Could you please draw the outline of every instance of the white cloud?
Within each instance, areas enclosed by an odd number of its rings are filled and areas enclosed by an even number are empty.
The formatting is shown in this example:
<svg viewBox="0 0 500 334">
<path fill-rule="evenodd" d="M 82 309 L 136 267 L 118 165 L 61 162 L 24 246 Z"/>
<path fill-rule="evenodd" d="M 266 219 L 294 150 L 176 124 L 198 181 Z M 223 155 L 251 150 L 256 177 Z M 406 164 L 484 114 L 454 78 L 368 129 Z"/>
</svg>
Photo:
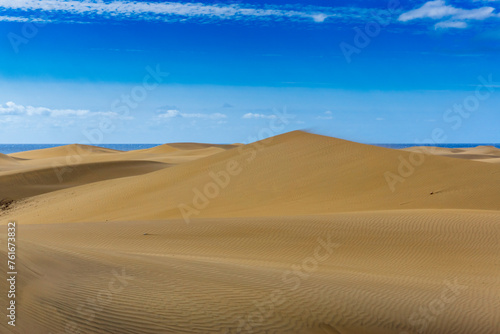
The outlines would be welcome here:
<svg viewBox="0 0 500 334">
<path fill-rule="evenodd" d="M 192 114 L 184 113 L 180 115 L 185 118 L 195 118 L 214 119 L 220 119 L 228 117 L 224 114 L 218 113 L 208 114 L 194 113 Z"/>
<path fill-rule="evenodd" d="M 176 117 L 178 116 L 180 112 L 177 110 L 167 110 L 159 115 L 157 116 L 160 118 L 171 118 Z"/>
<path fill-rule="evenodd" d="M 468 27 L 467 23 L 462 21 L 443 21 L 435 24 L 435 28 L 438 29 L 444 29 L 451 28 L 464 29 Z"/>
<path fill-rule="evenodd" d="M 407 12 L 400 15 L 399 21 L 408 21 L 416 19 L 425 18 L 429 18 L 438 19 L 442 18 L 446 16 L 451 16 L 457 14 L 458 9 L 452 6 L 446 5 L 444 0 L 436 0 L 434 1 L 430 1 L 426 3 L 421 7 Z"/>
<path fill-rule="evenodd" d="M 458 8 L 451 5 L 447 5 L 444 0 L 427 1 L 423 6 L 409 11 L 400 15 L 398 20 L 404 22 L 411 21 L 417 19 L 432 19 L 437 20 L 446 19 L 446 20 L 436 23 L 434 28 L 465 28 L 468 26 L 466 22 L 468 20 L 484 20 L 490 18 L 499 17 L 499 14 L 494 13 L 495 8 L 491 7 L 484 7 L 472 9 L 468 9 Z"/>
<path fill-rule="evenodd" d="M 328 17 L 328 15 L 321 13 L 317 14 L 312 15 L 313 20 L 316 22 L 320 23 L 325 21 Z"/>
<path fill-rule="evenodd" d="M 14 123 L 19 122 L 19 117 L 13 116 L 1 116 L 0 119 L 0 124 Z"/>
<path fill-rule="evenodd" d="M 0 114 L 9 115 L 16 115 L 24 113 L 24 107 L 22 106 L 17 106 L 15 103 L 11 102 L 7 102 L 5 107 L 1 105 L 0 106 Z"/>
<path fill-rule="evenodd" d="M 469 10 L 465 10 L 461 9 L 459 13 L 453 16 L 453 19 L 464 20 L 483 20 L 489 18 L 498 16 L 497 14 L 493 13 L 496 9 L 492 7 L 483 7 L 481 8 Z"/>
<path fill-rule="evenodd" d="M 105 112 L 92 112 L 88 114 L 91 116 L 99 116 L 107 118 L 115 119 L 128 120 L 132 120 L 135 118 L 131 116 L 125 116 L 120 114 L 116 112 L 107 111 Z"/>
<path fill-rule="evenodd" d="M 74 117 L 83 118 L 101 116 L 101 117 L 125 119 L 133 119 L 133 117 L 127 116 L 123 116 L 115 112 L 93 112 L 83 109 L 54 109 L 43 107 L 39 107 L 19 105 L 11 101 L 5 103 L 5 106 L 0 104 L 0 115 L 29 116 L 38 116 L 55 118 Z"/>
<path fill-rule="evenodd" d="M 10 101 L 5 104 L 5 106 L 0 105 L 0 114 L 9 115 L 18 115 L 37 116 L 35 115 L 44 116 L 56 117 L 69 116 L 84 116 L 90 114 L 89 110 L 58 109 L 53 109 L 42 107 L 38 107 L 18 105 Z"/>
<path fill-rule="evenodd" d="M 248 113 L 244 115 L 243 114 L 242 118 L 247 119 L 274 119 L 278 116 L 274 115 L 270 115 L 253 113 Z"/>
<path fill-rule="evenodd" d="M 316 119 L 326 120 L 330 120 L 333 119 L 332 112 L 330 111 L 325 111 L 324 114 L 325 115 L 317 116 Z"/>
<path fill-rule="evenodd" d="M 247 4 L 212 4 L 194 3 L 160 2 L 117 1 L 105 2 L 100 0 L 90 1 L 62 0 L 46 0 L 42 1 L 36 0 L 0 0 L 0 7 L 7 9 L 22 11 L 32 11 L 39 10 L 45 12 L 70 15 L 77 15 L 89 17 L 101 17 L 118 20 L 152 20 L 175 21 L 190 19 L 208 19 L 224 20 L 228 19 L 243 20 L 277 20 L 281 19 L 300 20 L 307 20 L 320 23 L 325 21 L 330 16 L 336 16 L 326 7 L 318 7 L 297 5 L 284 7 L 274 5 L 258 6 Z"/>
<path fill-rule="evenodd" d="M 30 19 L 23 17 L 8 16 L 0 15 L 0 16 L 0 22 L 26 22 Z"/>
<path fill-rule="evenodd" d="M 199 113 L 181 113 L 180 111 L 176 110 L 165 110 L 167 111 L 162 111 L 157 117 L 161 119 L 165 119 L 178 117 L 185 118 L 195 118 L 206 119 L 217 120 L 227 118 L 226 114 L 218 113 L 207 114 Z"/>
</svg>

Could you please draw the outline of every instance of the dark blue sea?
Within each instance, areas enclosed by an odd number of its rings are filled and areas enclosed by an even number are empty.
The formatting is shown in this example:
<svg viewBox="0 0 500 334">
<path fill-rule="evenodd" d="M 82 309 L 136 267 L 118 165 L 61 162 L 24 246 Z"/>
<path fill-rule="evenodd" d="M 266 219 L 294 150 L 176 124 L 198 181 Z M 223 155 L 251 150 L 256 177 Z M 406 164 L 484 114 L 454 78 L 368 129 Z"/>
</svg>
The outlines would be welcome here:
<svg viewBox="0 0 500 334">
<path fill-rule="evenodd" d="M 390 148 L 398 149 L 416 146 L 434 146 L 452 148 L 463 148 L 481 146 L 494 146 L 500 149 L 500 143 L 473 143 L 451 144 L 411 144 L 375 144 L 373 145 Z M 60 146 L 65 144 L 0 144 L 0 153 L 7 154 L 25 151 L 35 150 L 54 147 Z M 126 151 L 150 148 L 161 144 L 101 144 L 98 146 L 117 150 Z"/>
</svg>

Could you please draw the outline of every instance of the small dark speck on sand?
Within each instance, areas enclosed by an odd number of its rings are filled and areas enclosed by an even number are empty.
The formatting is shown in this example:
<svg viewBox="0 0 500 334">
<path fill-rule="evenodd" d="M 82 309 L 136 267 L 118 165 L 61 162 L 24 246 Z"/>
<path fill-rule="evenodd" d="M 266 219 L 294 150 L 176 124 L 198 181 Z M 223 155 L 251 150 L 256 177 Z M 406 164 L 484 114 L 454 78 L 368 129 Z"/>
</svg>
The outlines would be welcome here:
<svg viewBox="0 0 500 334">
<path fill-rule="evenodd" d="M 5 199 L 0 200 L 0 211 L 8 210 L 13 203 L 15 201 L 9 198 L 5 198 Z"/>
</svg>

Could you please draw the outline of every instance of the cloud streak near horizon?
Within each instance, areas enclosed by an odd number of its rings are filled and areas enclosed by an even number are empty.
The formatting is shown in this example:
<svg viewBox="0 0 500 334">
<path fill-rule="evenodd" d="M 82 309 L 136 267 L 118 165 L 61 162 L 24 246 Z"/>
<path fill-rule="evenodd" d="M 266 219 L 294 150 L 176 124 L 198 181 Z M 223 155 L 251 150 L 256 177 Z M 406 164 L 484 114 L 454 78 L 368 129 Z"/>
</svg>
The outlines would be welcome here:
<svg viewBox="0 0 500 334">
<path fill-rule="evenodd" d="M 115 112 L 108 111 L 104 112 L 91 112 L 90 110 L 82 109 L 54 109 L 43 107 L 39 107 L 20 105 L 10 101 L 2 105 L 0 103 L 0 116 L 43 116 L 55 118 L 60 117 L 77 117 L 81 118 L 94 117 L 101 117 L 125 119 L 132 119 L 132 117 L 126 116 L 122 116 Z"/>
<path fill-rule="evenodd" d="M 161 111 L 157 117 L 157 119 L 161 119 L 182 118 L 194 118 L 207 119 L 216 120 L 223 119 L 227 117 L 227 115 L 220 113 L 205 114 L 201 113 L 183 113 L 178 110 L 168 109 L 170 110 Z"/>
</svg>

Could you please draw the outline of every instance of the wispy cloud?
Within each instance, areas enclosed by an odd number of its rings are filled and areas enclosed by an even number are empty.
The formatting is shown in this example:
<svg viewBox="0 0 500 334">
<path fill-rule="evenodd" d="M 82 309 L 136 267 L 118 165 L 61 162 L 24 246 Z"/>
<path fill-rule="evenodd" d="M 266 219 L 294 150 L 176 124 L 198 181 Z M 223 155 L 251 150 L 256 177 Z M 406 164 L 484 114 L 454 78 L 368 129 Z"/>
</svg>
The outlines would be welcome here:
<svg viewBox="0 0 500 334">
<path fill-rule="evenodd" d="M 203 113 L 183 113 L 178 110 L 164 110 L 166 111 L 161 111 L 157 117 L 157 118 L 161 119 L 180 118 L 198 118 L 203 119 L 218 120 L 222 119 L 227 118 L 227 115 L 220 113 L 205 114 Z"/>
<path fill-rule="evenodd" d="M 326 120 L 330 120 L 333 119 L 332 112 L 330 111 L 326 111 L 322 114 L 324 115 L 317 116 L 316 119 Z"/>
<path fill-rule="evenodd" d="M 70 117 L 78 117 L 83 118 L 99 116 L 101 117 L 114 118 L 131 119 L 131 117 L 124 117 L 114 112 L 109 111 L 105 112 L 91 112 L 90 110 L 80 109 L 53 109 L 45 107 L 40 107 L 20 105 L 10 101 L 4 105 L 0 105 L 0 116 L 42 116 L 55 118 Z"/>
<path fill-rule="evenodd" d="M 28 18 L 24 17 L 10 16 L 0 15 L 0 22 L 26 22 L 30 21 Z"/>
<path fill-rule="evenodd" d="M 10 101 L 4 105 L 6 106 L 0 105 L 0 115 L 10 115 L 45 116 L 55 117 L 68 116 L 84 116 L 89 114 L 91 112 L 88 110 L 60 109 L 52 109 L 44 107 L 38 107 L 19 105 L 15 103 Z"/>
<path fill-rule="evenodd" d="M 444 29 L 453 28 L 460 29 L 464 29 L 468 27 L 468 25 L 466 22 L 460 21 L 444 21 L 436 23 L 434 27 L 437 29 Z"/>
<path fill-rule="evenodd" d="M 398 20 L 404 22 L 420 19 L 427 19 L 440 20 L 433 26 L 437 29 L 440 28 L 458 28 L 462 29 L 468 27 L 467 21 L 475 20 L 478 21 L 487 19 L 500 17 L 499 14 L 495 13 L 495 8 L 491 7 L 485 7 L 469 9 L 458 8 L 451 5 L 447 5 L 444 0 L 436 0 L 432 1 L 429 1 L 420 7 L 409 11 L 400 15 Z"/>
<path fill-rule="evenodd" d="M 242 116 L 243 119 L 274 119 L 278 116 L 274 115 L 270 115 L 254 113 L 247 113 Z"/>
<path fill-rule="evenodd" d="M 47 18 L 56 15 L 58 20 L 70 20 L 74 21 L 74 17 L 68 16 L 80 16 L 88 19 L 97 18 L 121 20 L 148 20 L 177 21 L 190 19 L 213 20 L 295 20 L 306 20 L 319 23 L 323 22 L 330 17 L 337 15 L 327 7 L 319 7 L 299 5 L 278 6 L 274 5 L 234 4 L 213 4 L 170 2 L 114 1 L 108 2 L 98 1 L 52 0 L 41 1 L 37 0 L 0 0 L 0 8 L 12 11 L 20 17 L 40 15 L 34 11 L 42 11 Z M 13 20 L 12 17 L 5 17 L 5 20 Z"/>
</svg>

